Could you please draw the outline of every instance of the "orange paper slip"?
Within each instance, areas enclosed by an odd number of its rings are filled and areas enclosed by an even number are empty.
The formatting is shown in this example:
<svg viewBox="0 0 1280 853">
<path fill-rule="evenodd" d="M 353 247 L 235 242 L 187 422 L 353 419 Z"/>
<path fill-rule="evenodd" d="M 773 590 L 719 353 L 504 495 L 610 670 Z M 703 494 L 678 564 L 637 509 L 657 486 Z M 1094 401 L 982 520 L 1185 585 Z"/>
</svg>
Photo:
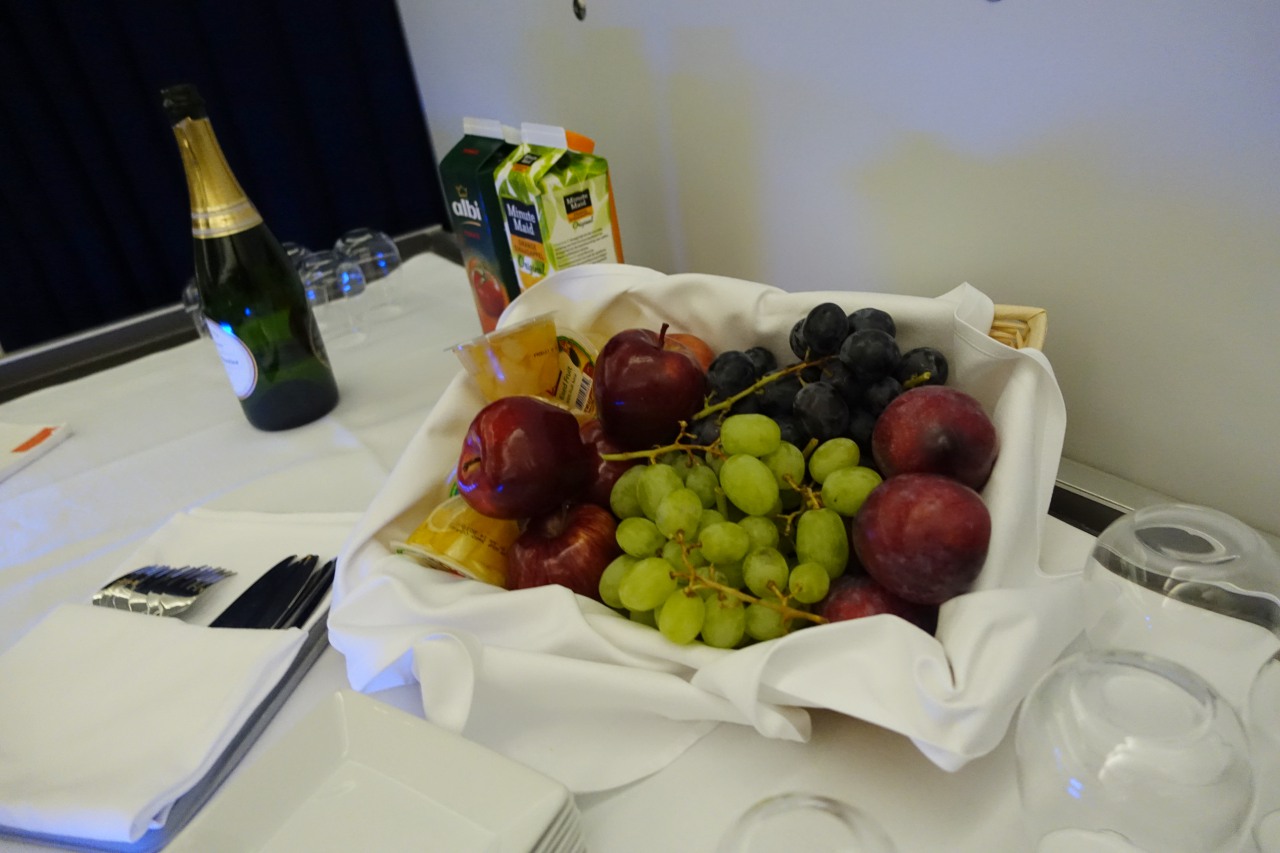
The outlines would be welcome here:
<svg viewBox="0 0 1280 853">
<path fill-rule="evenodd" d="M 0 423 L 0 481 L 5 479 L 58 445 L 66 438 L 70 431 L 66 424 L 39 425 Z"/>
</svg>

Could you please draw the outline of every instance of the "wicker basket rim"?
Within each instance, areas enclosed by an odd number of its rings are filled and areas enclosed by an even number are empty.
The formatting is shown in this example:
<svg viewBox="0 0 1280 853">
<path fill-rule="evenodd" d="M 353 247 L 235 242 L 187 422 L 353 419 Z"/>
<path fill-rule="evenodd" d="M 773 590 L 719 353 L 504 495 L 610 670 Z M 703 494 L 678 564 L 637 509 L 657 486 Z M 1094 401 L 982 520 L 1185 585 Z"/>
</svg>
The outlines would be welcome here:
<svg viewBox="0 0 1280 853">
<path fill-rule="evenodd" d="M 989 333 L 992 338 L 1016 349 L 1026 348 L 1043 349 L 1047 331 L 1047 312 L 1044 308 L 1016 305 L 996 304 L 993 322 Z"/>
</svg>

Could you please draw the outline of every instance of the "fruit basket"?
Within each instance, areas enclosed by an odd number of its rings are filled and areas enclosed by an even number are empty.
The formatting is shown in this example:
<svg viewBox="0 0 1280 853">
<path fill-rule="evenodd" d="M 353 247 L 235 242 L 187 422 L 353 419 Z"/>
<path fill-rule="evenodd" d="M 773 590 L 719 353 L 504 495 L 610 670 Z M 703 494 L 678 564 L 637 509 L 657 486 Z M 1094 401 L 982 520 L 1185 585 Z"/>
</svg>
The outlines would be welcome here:
<svg viewBox="0 0 1280 853">
<path fill-rule="evenodd" d="M 472 379 L 460 371 L 407 448 L 341 554 L 330 621 L 330 641 L 346 656 L 349 681 L 365 692 L 418 682 L 428 719 L 461 731 L 476 717 L 503 734 L 488 744 L 559 779 L 576 791 L 603 790 L 653 773 L 720 721 L 753 726 L 762 736 L 803 741 L 810 735 L 809 709 L 825 709 L 871 722 L 907 736 L 934 764 L 952 771 L 998 746 L 1022 697 L 1080 631 L 1078 577 L 1052 577 L 1038 570 L 1041 538 L 1061 451 L 1066 412 L 1051 366 L 1042 353 L 1045 311 L 1000 305 L 967 284 L 934 298 L 840 291 L 791 293 L 763 284 L 707 275 L 669 275 L 626 265 L 576 267 L 551 277 L 510 305 L 500 327 L 549 313 L 566 326 L 606 337 L 627 328 L 657 328 L 663 323 L 706 340 L 716 351 L 758 345 L 786 353 L 790 327 L 817 302 L 834 301 L 847 310 L 876 307 L 895 317 L 902 347 L 937 346 L 952 360 L 952 385 L 979 399 L 999 430 L 1001 452 L 982 495 L 993 519 L 991 545 L 973 590 L 942 604 L 934 634 L 893 616 L 880 616 L 822 625 L 732 651 L 670 641 L 600 603 L 556 586 L 510 591 L 426 568 L 392 550 L 446 497 L 463 436 L 484 401 Z"/>
</svg>

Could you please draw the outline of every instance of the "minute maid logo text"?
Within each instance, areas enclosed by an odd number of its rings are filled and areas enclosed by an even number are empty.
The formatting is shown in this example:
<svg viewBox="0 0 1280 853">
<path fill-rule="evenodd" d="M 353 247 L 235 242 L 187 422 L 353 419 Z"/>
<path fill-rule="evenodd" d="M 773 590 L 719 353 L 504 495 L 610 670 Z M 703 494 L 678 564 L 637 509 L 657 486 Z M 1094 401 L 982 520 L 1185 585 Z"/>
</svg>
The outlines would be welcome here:
<svg viewBox="0 0 1280 853">
<path fill-rule="evenodd" d="M 455 187 L 458 198 L 451 203 L 452 213 L 461 218 L 471 220 L 479 224 L 482 220 L 482 213 L 478 203 L 467 198 L 467 188 L 461 185 Z"/>
<path fill-rule="evenodd" d="M 508 225 L 513 234 L 541 243 L 542 241 L 536 210 L 532 206 L 523 204 L 513 199 L 503 198 Z"/>
<path fill-rule="evenodd" d="M 566 218 L 572 224 L 575 229 L 591 225 L 593 220 L 593 207 L 589 188 L 581 191 L 567 194 L 563 197 L 563 201 Z"/>
</svg>

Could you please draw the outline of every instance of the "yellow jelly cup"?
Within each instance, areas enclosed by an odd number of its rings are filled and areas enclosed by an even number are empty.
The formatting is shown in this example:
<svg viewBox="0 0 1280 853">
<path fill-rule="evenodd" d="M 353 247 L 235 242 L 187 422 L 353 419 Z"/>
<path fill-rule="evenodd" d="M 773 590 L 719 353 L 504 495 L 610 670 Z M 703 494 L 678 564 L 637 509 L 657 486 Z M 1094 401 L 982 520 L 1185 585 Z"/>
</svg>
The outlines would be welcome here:
<svg viewBox="0 0 1280 853">
<path fill-rule="evenodd" d="M 556 327 L 551 314 L 543 314 L 451 347 L 488 402 L 514 395 L 551 396 L 556 386 L 560 369 Z"/>
</svg>

